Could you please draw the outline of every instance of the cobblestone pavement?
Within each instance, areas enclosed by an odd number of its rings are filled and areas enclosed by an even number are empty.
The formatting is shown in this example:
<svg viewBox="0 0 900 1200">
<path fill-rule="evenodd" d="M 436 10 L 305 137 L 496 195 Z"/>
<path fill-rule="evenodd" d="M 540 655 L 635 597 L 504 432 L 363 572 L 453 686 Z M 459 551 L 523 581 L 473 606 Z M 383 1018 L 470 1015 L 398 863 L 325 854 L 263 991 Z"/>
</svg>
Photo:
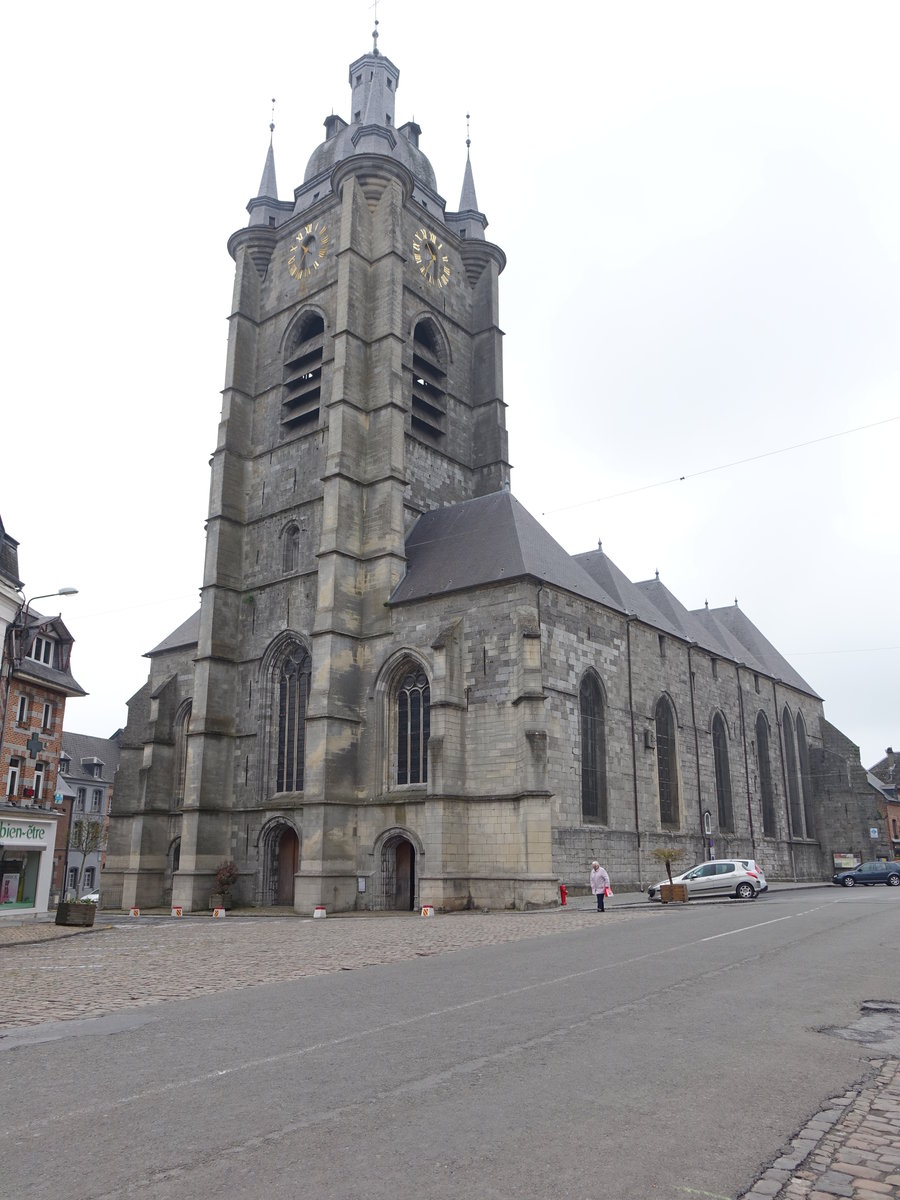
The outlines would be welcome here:
<svg viewBox="0 0 900 1200">
<path fill-rule="evenodd" d="M 900 1196 L 900 1060 L 890 1059 L 872 1063 L 878 1073 L 870 1082 L 835 1099 L 800 1131 L 783 1153 L 740 1200 L 833 1200 L 837 1197 L 850 1197 L 854 1200 L 894 1200 Z"/>
<path fill-rule="evenodd" d="M 597 912 L 587 906 L 527 914 L 458 914 L 431 919 L 396 915 L 322 921 L 292 916 L 236 913 L 213 925 L 209 916 L 174 919 L 101 913 L 93 930 L 67 929 L 42 921 L 0 927 L 0 1036 L 17 1027 L 89 1017 L 196 996 L 533 937 L 598 926 Z M 833 1100 L 800 1131 L 751 1188 L 736 1200 L 883 1200 L 900 1198 L 900 1059 L 874 1061 L 872 1076 L 862 1085 Z M 638 922 L 652 918 L 656 908 L 623 907 L 601 921 Z"/>
<path fill-rule="evenodd" d="M 223 922 L 200 916 L 178 919 L 99 914 L 91 931 L 76 931 L 39 922 L 0 930 L 0 1041 L 5 1030 L 47 1022 L 94 1017 L 132 1008 L 263 984 L 364 967 L 597 926 L 598 920 L 614 920 L 617 924 L 652 919 L 652 913 L 638 909 L 599 917 L 595 910 L 557 910 L 529 913 L 469 913 L 423 919 L 412 914 L 319 920 L 290 916 L 270 917 L 230 914 Z"/>
</svg>

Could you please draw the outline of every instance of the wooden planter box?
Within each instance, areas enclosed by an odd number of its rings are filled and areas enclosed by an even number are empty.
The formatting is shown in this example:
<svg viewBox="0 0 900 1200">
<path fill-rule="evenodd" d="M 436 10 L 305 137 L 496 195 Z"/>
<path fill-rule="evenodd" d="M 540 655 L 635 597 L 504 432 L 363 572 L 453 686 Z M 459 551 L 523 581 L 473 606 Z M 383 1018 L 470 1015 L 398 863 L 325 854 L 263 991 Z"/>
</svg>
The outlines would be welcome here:
<svg viewBox="0 0 900 1200">
<path fill-rule="evenodd" d="M 671 902 L 677 902 L 686 903 L 688 900 L 688 889 L 687 885 L 683 883 L 677 884 L 663 884 L 660 889 L 660 899 L 663 904 Z"/>
<path fill-rule="evenodd" d="M 57 907 L 55 921 L 55 925 L 66 926 L 93 926 L 95 918 L 97 905 L 93 903 L 78 903 L 60 902 Z"/>
</svg>

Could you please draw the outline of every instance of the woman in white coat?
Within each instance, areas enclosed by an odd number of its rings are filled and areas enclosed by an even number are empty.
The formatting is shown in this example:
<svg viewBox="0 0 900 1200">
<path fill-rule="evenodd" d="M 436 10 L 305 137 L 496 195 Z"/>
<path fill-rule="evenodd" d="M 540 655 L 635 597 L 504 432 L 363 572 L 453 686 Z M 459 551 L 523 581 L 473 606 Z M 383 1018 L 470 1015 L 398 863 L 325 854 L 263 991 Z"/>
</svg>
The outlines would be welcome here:
<svg viewBox="0 0 900 1200">
<path fill-rule="evenodd" d="M 590 876 L 590 884 L 592 893 L 596 896 L 598 912 L 605 912 L 604 901 L 606 889 L 610 887 L 610 879 L 607 872 L 595 859 L 592 864 L 592 868 Z"/>
</svg>

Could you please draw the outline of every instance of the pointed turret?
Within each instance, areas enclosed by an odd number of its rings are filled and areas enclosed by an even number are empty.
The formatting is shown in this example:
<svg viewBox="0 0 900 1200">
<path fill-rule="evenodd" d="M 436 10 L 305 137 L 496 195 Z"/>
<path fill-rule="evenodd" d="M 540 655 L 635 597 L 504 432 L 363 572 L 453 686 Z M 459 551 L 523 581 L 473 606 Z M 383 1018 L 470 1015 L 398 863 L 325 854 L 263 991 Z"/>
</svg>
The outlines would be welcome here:
<svg viewBox="0 0 900 1200">
<path fill-rule="evenodd" d="M 486 217 L 478 208 L 470 155 L 471 141 L 468 128 L 469 114 L 467 114 L 467 136 L 466 141 L 467 155 L 458 213 L 447 213 L 447 221 L 461 238 L 484 240 L 488 222 Z"/>
<path fill-rule="evenodd" d="M 247 210 L 250 214 L 249 226 L 263 225 L 269 227 L 278 226 L 292 210 L 294 206 L 289 203 L 282 205 L 278 200 L 273 141 L 274 129 L 274 108 L 275 100 L 273 99 L 273 118 L 270 124 L 270 141 L 263 171 L 257 195 L 248 203 Z"/>
</svg>

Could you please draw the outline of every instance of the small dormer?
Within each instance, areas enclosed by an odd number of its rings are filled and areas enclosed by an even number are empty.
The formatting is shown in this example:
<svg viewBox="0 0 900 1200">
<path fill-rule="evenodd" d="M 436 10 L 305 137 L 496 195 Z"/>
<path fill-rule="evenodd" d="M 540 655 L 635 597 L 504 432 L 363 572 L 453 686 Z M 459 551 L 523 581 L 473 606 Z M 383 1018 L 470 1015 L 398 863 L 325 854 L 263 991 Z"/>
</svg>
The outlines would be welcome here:
<svg viewBox="0 0 900 1200">
<path fill-rule="evenodd" d="M 96 757 L 81 758 L 81 765 L 83 774 L 91 778 L 102 778 L 104 762 Z"/>
</svg>

